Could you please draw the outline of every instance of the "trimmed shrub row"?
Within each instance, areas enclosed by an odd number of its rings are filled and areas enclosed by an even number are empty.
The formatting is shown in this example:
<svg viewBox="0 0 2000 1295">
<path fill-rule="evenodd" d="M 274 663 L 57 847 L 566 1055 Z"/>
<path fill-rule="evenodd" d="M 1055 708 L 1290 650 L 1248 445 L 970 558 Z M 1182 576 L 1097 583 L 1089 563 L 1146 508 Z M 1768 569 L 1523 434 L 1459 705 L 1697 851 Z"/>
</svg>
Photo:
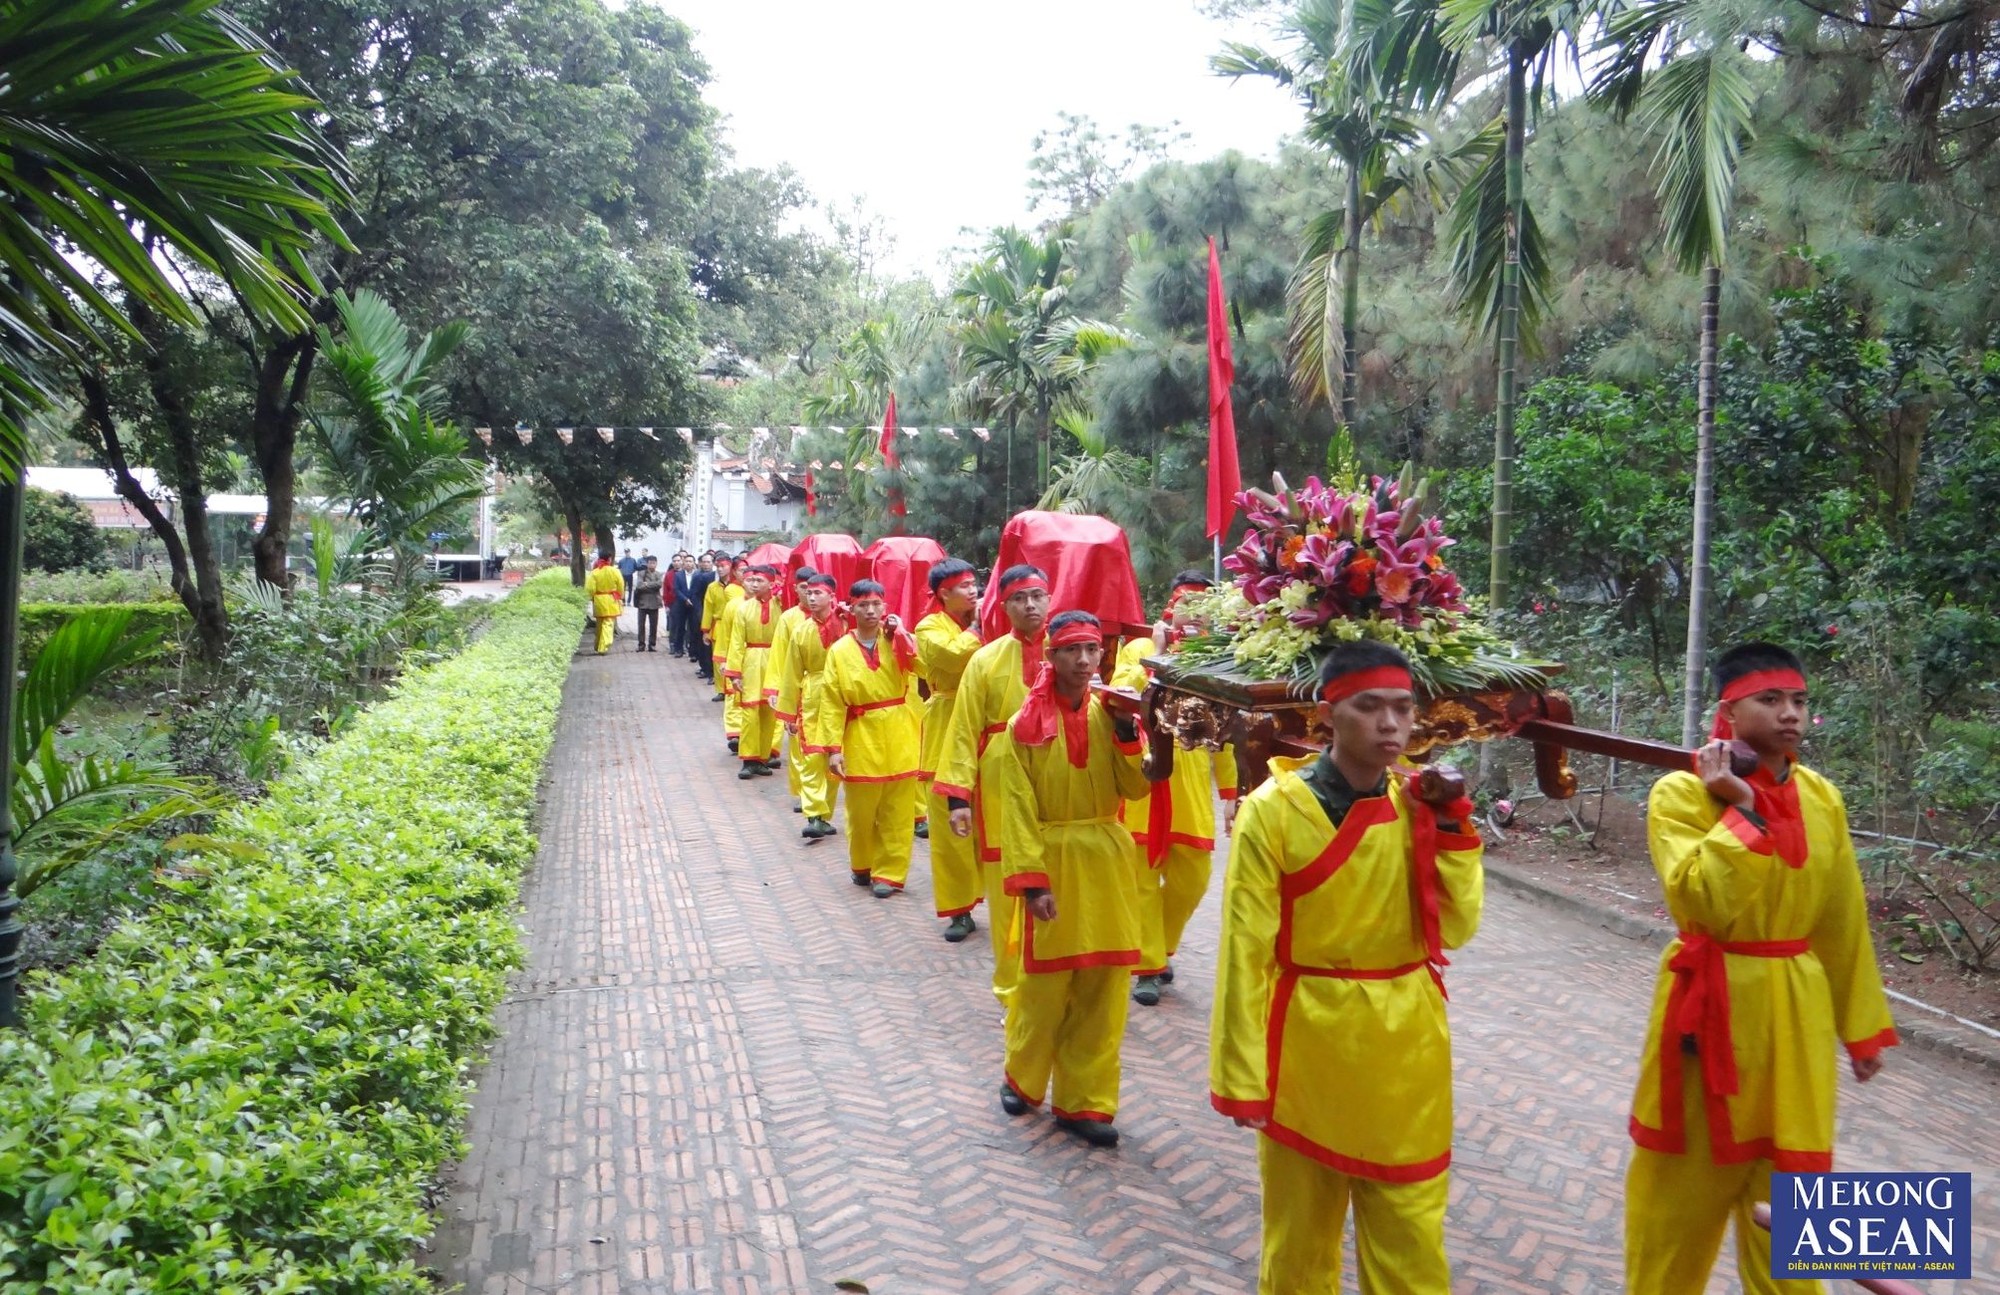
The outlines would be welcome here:
<svg viewBox="0 0 2000 1295">
<path fill-rule="evenodd" d="M 204 874 L 172 884 L 180 893 L 116 933 L 90 964 L 31 986 L 25 1030 L 0 1034 L 0 1292 L 425 1292 L 433 1289 L 408 1256 L 430 1227 L 422 1196 L 441 1161 L 459 1151 L 466 1076 L 520 949 L 512 908 L 535 845 L 530 819 L 584 602 L 560 571 L 531 580 L 496 608 L 487 634 L 462 655 L 413 674 L 336 741 L 273 785 L 266 800 L 231 813 L 214 834 L 243 853 L 207 856 Z"/>
<path fill-rule="evenodd" d="M 170 640 L 192 626 L 192 620 L 184 604 L 177 601 L 77 604 L 53 603 L 24 603 L 19 608 L 19 659 L 24 668 L 60 627 L 78 615 L 95 610 L 113 608 L 130 612 L 129 630 L 135 634 L 157 631 Z"/>
</svg>

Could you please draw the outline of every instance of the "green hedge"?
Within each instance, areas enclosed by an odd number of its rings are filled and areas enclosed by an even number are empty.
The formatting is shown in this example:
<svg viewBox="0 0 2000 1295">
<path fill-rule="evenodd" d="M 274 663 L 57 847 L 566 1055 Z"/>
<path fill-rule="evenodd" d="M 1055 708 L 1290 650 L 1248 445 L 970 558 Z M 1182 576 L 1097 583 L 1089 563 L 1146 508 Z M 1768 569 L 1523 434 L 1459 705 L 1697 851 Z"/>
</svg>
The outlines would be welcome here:
<svg viewBox="0 0 2000 1295">
<path fill-rule="evenodd" d="M 131 612 L 129 627 L 133 634 L 159 630 L 169 640 L 192 627 L 192 620 L 184 604 L 177 601 L 80 604 L 54 603 L 24 603 L 19 608 L 19 659 L 24 669 L 58 628 L 78 615 L 95 610 L 112 608 Z"/>
<path fill-rule="evenodd" d="M 91 964 L 30 985 L 26 1029 L 0 1035 L 0 1292 L 431 1292 L 409 1255 L 430 1227 L 421 1196 L 441 1161 L 459 1151 L 466 1076 L 520 949 L 512 909 L 535 846 L 531 823 L 540 768 L 552 741 L 563 680 L 576 642 L 583 598 L 559 571 L 532 580 L 497 607 L 488 634 L 462 655 L 415 674 L 323 751 L 272 786 L 268 799 L 232 813 L 216 834 L 263 853 L 238 859 L 213 855 L 208 875 L 111 937 Z"/>
</svg>

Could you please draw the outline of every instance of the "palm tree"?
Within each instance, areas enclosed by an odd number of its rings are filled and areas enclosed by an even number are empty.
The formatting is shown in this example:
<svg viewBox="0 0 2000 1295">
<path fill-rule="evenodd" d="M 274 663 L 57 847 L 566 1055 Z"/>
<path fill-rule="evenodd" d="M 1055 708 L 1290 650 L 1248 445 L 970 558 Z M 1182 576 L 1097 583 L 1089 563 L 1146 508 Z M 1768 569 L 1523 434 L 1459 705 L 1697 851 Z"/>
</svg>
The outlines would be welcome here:
<svg viewBox="0 0 2000 1295">
<path fill-rule="evenodd" d="M 7 52 L 0 84 L 0 258 L 10 269 L 0 277 L 0 628 L 0 675 L 15 677 L 14 609 L 19 593 L 24 422 L 59 399 L 61 371 L 103 350 L 105 330 L 139 336 L 129 310 L 141 308 L 190 326 L 198 321 L 186 283 L 197 273 L 217 278 L 253 315 L 296 330 L 308 327 L 300 285 L 312 283 L 304 255 L 319 237 L 343 244 L 331 210 L 347 198 L 344 164 L 309 120 L 314 105 L 259 41 L 211 0 L 7 0 L 0 4 L 0 48 Z M 13 838 L 17 743 L 13 688 L 0 688 L 0 897 L 0 1027 L 14 1024 L 19 944 Z"/>
<path fill-rule="evenodd" d="M 1057 407 L 1080 390 L 1086 375 L 1102 356 L 1124 344 L 1128 336 L 1114 326 L 1073 316 L 1065 308 L 1073 271 L 1066 263 L 1071 241 L 1057 234 L 1037 237 L 1009 227 L 993 232 L 984 256 L 963 272 L 951 291 L 964 316 L 957 330 L 958 365 L 966 380 L 955 395 L 960 406 L 1008 425 L 1010 439 L 1025 417 L 1037 440 L 1038 490 L 1047 491 L 1050 478 L 1050 444 Z"/>
<path fill-rule="evenodd" d="M 1730 219 L 1740 158 L 1753 135 L 1755 88 L 1739 33 L 1689 0 L 1663 0 L 1613 15 L 1607 25 L 1607 42 L 1615 53 L 1592 87 L 1592 95 L 1622 117 L 1638 107 L 1644 121 L 1662 137 L 1653 159 L 1667 242 L 1681 270 L 1702 275 L 1697 393 L 1697 440 L 1683 706 L 1683 744 L 1692 745 L 1699 739 L 1703 705 L 1710 575 L 1718 319 Z M 1648 74 L 1648 62 L 1664 59 Z"/>
<path fill-rule="evenodd" d="M 1453 278 L 1459 305 L 1494 332 L 1498 367 L 1489 601 L 1503 610 L 1511 591 L 1511 516 L 1520 348 L 1524 332 L 1538 316 L 1546 289 L 1546 262 L 1525 194 L 1525 146 L 1528 109 L 1545 98 L 1554 61 L 1593 12 L 1590 0 L 1364 0 L 1355 14 L 1356 54 L 1383 86 L 1391 88 L 1417 111 L 1439 111 L 1466 87 L 1466 55 L 1484 48 L 1498 48 L 1504 59 L 1501 113 L 1460 151 L 1467 170 L 1450 218 Z"/>
<path fill-rule="evenodd" d="M 1304 248 L 1287 292 L 1290 311 L 1288 358 L 1295 390 L 1302 400 L 1331 400 L 1337 387 L 1341 425 L 1352 429 L 1358 420 L 1359 249 L 1364 225 L 1376 221 L 1385 207 L 1409 185 L 1406 177 L 1389 174 L 1393 156 L 1421 138 L 1404 105 L 1378 85 L 1367 60 L 1353 58 L 1353 8 L 1341 0 L 1304 0 L 1280 28 L 1293 48 L 1280 55 L 1235 42 L 1210 62 L 1216 73 L 1232 77 L 1261 76 L 1292 90 L 1307 108 L 1306 138 L 1330 152 L 1342 167 L 1345 191 L 1343 206 L 1323 212 L 1309 223 Z M 1339 346 L 1330 346 L 1336 290 L 1339 294 Z"/>
<path fill-rule="evenodd" d="M 443 419 L 444 389 L 439 380 L 442 363 L 463 344 L 469 330 L 457 321 L 416 339 L 385 299 L 365 288 L 351 298 L 338 292 L 333 299 L 343 330 L 340 339 L 323 326 L 318 337 L 330 388 L 327 410 L 313 409 L 310 418 L 317 447 L 350 510 L 392 556 L 392 580 L 400 589 L 410 586 L 420 567 L 427 535 L 483 490 L 482 466 L 468 457 L 464 434 Z"/>
<path fill-rule="evenodd" d="M 317 289 L 303 255 L 320 238 L 343 242 L 331 212 L 347 198 L 344 163 L 309 121 L 314 101 L 300 91 L 269 49 L 212 0 L 15 0 L 0 6 L 0 48 L 9 51 L 0 84 L 0 254 L 13 271 L 0 279 L 0 472 L 10 481 L 22 458 L 25 413 L 59 399 L 61 367 L 101 347 L 106 328 L 138 336 L 121 297 L 183 325 L 201 322 L 187 295 L 190 271 L 210 274 L 242 299 L 254 316 L 286 328 L 309 328 L 302 288 Z"/>
</svg>

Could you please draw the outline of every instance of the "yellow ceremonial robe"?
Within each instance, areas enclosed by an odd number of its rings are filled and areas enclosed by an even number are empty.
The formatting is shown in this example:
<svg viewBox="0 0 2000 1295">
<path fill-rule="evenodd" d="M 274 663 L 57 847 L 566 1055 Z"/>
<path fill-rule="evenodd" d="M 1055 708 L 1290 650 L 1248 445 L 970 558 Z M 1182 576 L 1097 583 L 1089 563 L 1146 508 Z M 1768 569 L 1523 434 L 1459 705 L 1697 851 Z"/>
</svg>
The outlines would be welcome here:
<svg viewBox="0 0 2000 1295">
<path fill-rule="evenodd" d="M 782 671 L 778 673 L 778 693 L 772 705 L 782 721 L 799 725 L 792 749 L 800 753 L 800 792 L 802 812 L 808 817 L 831 821 L 839 788 L 839 780 L 833 777 L 827 767 L 827 751 L 815 745 L 816 717 L 827 648 L 823 642 L 820 623 L 802 615 L 786 640 Z"/>
<path fill-rule="evenodd" d="M 739 584 L 717 582 L 710 585 L 704 596 L 703 632 L 711 636 L 713 666 L 717 688 L 724 696 L 723 721 L 726 738 L 739 738 L 742 725 L 742 717 L 737 697 L 724 686 L 724 675 L 728 662 L 727 640 L 731 619 L 727 614 L 733 604 L 747 595 Z"/>
<path fill-rule="evenodd" d="M 972 839 L 981 868 L 983 892 L 989 906 L 990 939 L 995 957 L 993 992 L 1003 1002 L 1018 973 L 1020 947 L 1010 934 L 1019 927 L 1014 910 L 1016 902 L 1005 894 L 999 867 L 1002 853 L 998 812 L 984 792 L 991 743 L 1017 712 L 1032 680 L 1022 680 L 1022 639 L 1010 633 L 976 650 L 965 665 L 933 786 L 939 796 L 954 796 L 971 802 L 973 823 Z"/>
<path fill-rule="evenodd" d="M 1751 779 L 1764 792 L 1797 797 L 1791 837 L 1718 802 L 1692 773 L 1670 773 L 1652 788 L 1647 821 L 1650 852 L 1680 934 L 1663 953 L 1629 1127 L 1636 1144 L 1627 1190 L 1627 1290 L 1649 1292 L 1699 1291 L 1704 1287 L 1732 1213 L 1736 1217 L 1739 1267 L 1747 1291 L 1819 1289 L 1816 1282 L 1774 1283 L 1769 1276 L 1768 1239 L 1749 1217 L 1750 1205 L 1768 1196 L 1770 1171 L 1819 1172 L 1831 1169 L 1837 1084 L 1836 1041 L 1853 1056 L 1872 1056 L 1897 1040 L 1870 937 L 1864 891 L 1840 792 L 1816 772 L 1794 763 L 1785 789 L 1761 772 Z M 1727 1012 L 1682 1010 L 1688 995 L 1727 1002 Z"/>
<path fill-rule="evenodd" d="M 1142 741 L 1119 742 L 1109 713 L 1093 695 L 1086 698 L 1089 754 L 1083 767 L 1072 766 L 1060 728 L 1051 742 L 1032 747 L 1019 744 L 1010 729 L 995 736 L 989 748 L 989 798 L 998 802 L 1005 892 L 1016 899 L 1022 925 L 1022 975 L 1007 999 L 1007 1082 L 1024 1100 L 1038 1105 L 1053 1085 L 1052 1107 L 1060 1118 L 1111 1121 L 1117 1113 L 1122 1038 L 1128 1004 L 1128 971 L 1140 959 L 1138 906 L 1129 868 L 1130 836 L 1116 818 L 1121 801 L 1144 790 Z M 1055 898 L 1058 916 L 1051 922 L 1038 921 L 1018 899 L 1029 889 L 1048 890 Z"/>
<path fill-rule="evenodd" d="M 1217 752 L 1176 748 L 1172 773 L 1165 788 L 1170 809 L 1164 853 L 1155 862 L 1152 847 L 1152 797 L 1162 790 L 1151 783 L 1145 796 L 1126 801 L 1119 814 L 1134 839 L 1134 873 L 1139 891 L 1143 957 L 1134 974 L 1157 976 L 1168 969 L 1168 961 L 1177 951 L 1186 926 L 1207 892 L 1211 876 L 1215 833 L 1214 797 L 1231 802 L 1238 796 L 1238 774 L 1232 746 Z M 1152 638 L 1130 640 L 1120 648 L 1112 684 L 1142 692 L 1152 679 L 1142 659 L 1157 652 Z"/>
<path fill-rule="evenodd" d="M 725 616 L 729 649 L 726 675 L 734 685 L 742 716 L 738 756 L 745 761 L 768 760 L 775 750 L 777 719 L 765 696 L 768 656 L 783 612 L 775 597 L 760 599 L 745 597 L 735 602 Z"/>
<path fill-rule="evenodd" d="M 913 847 L 918 766 L 921 752 L 914 666 L 906 670 L 897 660 L 890 634 L 884 629 L 873 650 L 865 647 L 851 631 L 828 650 L 822 671 L 812 745 L 829 755 L 840 753 L 844 759 L 850 869 L 901 890 L 905 883 Z"/>
<path fill-rule="evenodd" d="M 763 695 L 780 725 L 796 722 L 796 714 L 786 712 L 779 703 L 794 635 L 799 625 L 809 618 L 801 606 L 793 606 L 783 611 L 773 638 L 770 654 L 765 666 Z M 791 794 L 796 798 L 803 798 L 803 740 L 785 741 L 788 784 Z M 780 733 L 774 737 L 774 742 L 784 741 L 784 735 Z"/>
<path fill-rule="evenodd" d="M 941 918 L 969 913 L 978 905 L 984 888 L 972 837 L 960 838 L 943 827 L 950 812 L 944 796 L 935 785 L 936 772 L 941 765 L 963 673 L 971 658 L 983 644 L 975 629 L 963 627 L 941 610 L 924 618 L 915 628 L 919 673 L 931 692 L 923 713 L 920 775 L 929 816 L 939 827 L 932 831 L 929 848 L 932 870 L 935 909 Z"/>
<path fill-rule="evenodd" d="M 1442 1232 L 1452 1133 L 1451 1051 L 1444 1001 L 1423 937 L 1412 830 L 1422 809 L 1407 801 L 1401 779 L 1392 773 L 1387 795 L 1356 800 L 1337 831 L 1299 771 L 1322 757 L 1272 761 L 1273 777 L 1245 799 L 1235 821 L 1225 885 L 1222 934 L 1211 1031 L 1211 1103 L 1225 1115 L 1266 1121 L 1260 1145 L 1264 1229 L 1260 1289 L 1266 1295 L 1337 1291 L 1345 1202 L 1353 1201 L 1361 1290 L 1449 1291 Z M 1477 835 L 1436 834 L 1434 897 L 1441 948 L 1458 948 L 1475 934 L 1483 902 L 1482 847 Z"/>
<path fill-rule="evenodd" d="M 585 588 L 591 599 L 592 613 L 597 623 L 595 650 L 598 654 L 606 653 L 610 648 L 617 619 L 622 612 L 625 589 L 623 576 L 615 566 L 593 568 L 586 577 Z"/>
</svg>

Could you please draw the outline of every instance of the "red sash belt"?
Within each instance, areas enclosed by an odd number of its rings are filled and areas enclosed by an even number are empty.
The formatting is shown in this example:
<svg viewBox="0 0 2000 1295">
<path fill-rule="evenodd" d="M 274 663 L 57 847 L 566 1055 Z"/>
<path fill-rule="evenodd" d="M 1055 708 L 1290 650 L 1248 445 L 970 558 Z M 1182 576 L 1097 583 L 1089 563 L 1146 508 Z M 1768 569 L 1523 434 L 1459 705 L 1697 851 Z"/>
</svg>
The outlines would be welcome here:
<svg viewBox="0 0 2000 1295">
<path fill-rule="evenodd" d="M 1420 960 L 1389 968 L 1323 968 L 1280 963 L 1283 975 L 1294 977 L 1323 978 L 1353 980 L 1389 980 L 1399 978 L 1420 969 L 1427 970 L 1442 993 L 1444 989 L 1440 967 L 1430 961 Z"/>
<path fill-rule="evenodd" d="M 848 705 L 847 710 L 847 718 L 851 720 L 864 713 L 896 707 L 903 706 L 907 700 L 903 696 L 891 699 L 855 705 Z"/>
<path fill-rule="evenodd" d="M 1675 978 L 1666 1007 L 1666 1027 L 1675 1034 L 1695 1037 L 1705 1085 L 1711 1094 L 1724 1096 L 1737 1094 L 1739 1085 L 1731 1028 L 1726 956 L 1791 959 L 1811 951 L 1809 939 L 1741 942 L 1722 941 L 1701 933 L 1681 932 L 1681 946 L 1667 965 Z"/>
</svg>

